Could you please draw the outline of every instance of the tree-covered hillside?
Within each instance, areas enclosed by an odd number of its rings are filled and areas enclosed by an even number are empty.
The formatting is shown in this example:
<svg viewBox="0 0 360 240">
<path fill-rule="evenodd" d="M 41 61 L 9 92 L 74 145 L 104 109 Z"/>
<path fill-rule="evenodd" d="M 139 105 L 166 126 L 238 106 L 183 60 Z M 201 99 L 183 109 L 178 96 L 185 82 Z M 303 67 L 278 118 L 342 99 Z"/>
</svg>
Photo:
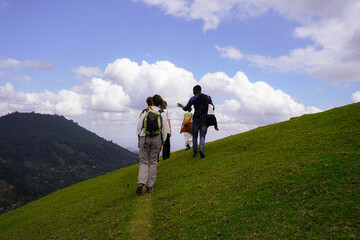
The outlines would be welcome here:
<svg viewBox="0 0 360 240">
<path fill-rule="evenodd" d="M 80 126 L 76 123 L 62 116 L 31 113 L 20 113 L 16 112 L 0 117 L 0 206 L 4 212 L 9 206 L 20 205 L 46 195 L 54 191 L 81 181 L 98 176 L 117 169 L 137 163 L 137 155 L 117 145 L 102 138 Z"/>
</svg>

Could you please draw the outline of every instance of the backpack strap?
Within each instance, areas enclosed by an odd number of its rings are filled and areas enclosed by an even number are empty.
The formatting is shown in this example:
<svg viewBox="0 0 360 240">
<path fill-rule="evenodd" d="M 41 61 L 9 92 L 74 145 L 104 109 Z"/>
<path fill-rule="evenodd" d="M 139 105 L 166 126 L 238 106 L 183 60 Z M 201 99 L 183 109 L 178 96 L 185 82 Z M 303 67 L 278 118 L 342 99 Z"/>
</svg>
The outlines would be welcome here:
<svg viewBox="0 0 360 240">
<path fill-rule="evenodd" d="M 146 113 L 150 111 L 150 110 L 151 109 L 147 108 L 143 110 L 143 113 L 146 112 L 145 115 L 145 116 L 142 123 L 142 129 L 144 129 L 144 122 L 146 117 Z M 145 132 L 145 138 L 144 145 L 146 143 L 147 135 Z"/>
<path fill-rule="evenodd" d="M 143 109 L 141 113 L 141 114 L 145 114 L 144 113 L 149 111 L 149 108 L 145 108 L 147 109 Z M 146 116 L 145 116 L 143 121 L 142 124 L 142 130 L 144 127 L 144 121 Z"/>
</svg>

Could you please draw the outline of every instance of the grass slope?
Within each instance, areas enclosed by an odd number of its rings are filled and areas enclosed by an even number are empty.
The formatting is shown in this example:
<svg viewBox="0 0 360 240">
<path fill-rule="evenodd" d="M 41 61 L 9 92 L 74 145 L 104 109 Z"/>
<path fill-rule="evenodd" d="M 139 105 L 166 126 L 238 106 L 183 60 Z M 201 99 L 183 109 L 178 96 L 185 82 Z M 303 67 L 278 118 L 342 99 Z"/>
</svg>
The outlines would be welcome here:
<svg viewBox="0 0 360 240">
<path fill-rule="evenodd" d="M 6 214 L 0 216 L 0 239 L 360 239 L 360 104 L 353 104 L 321 113 L 294 118 L 288 121 L 263 127 L 206 144 L 206 159 L 192 158 L 190 151 L 179 151 L 172 154 L 170 159 L 159 163 L 156 187 L 152 194 L 135 195 L 138 166 L 134 165 L 69 187 Z"/>
</svg>

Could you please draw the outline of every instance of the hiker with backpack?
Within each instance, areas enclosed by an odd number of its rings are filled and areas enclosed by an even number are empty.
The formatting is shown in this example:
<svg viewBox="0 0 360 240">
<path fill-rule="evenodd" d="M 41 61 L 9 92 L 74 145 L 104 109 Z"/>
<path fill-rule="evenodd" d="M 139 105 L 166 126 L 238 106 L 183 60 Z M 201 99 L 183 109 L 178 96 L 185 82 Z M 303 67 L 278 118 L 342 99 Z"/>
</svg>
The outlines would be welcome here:
<svg viewBox="0 0 360 240">
<path fill-rule="evenodd" d="M 192 108 L 190 107 L 187 112 L 184 113 L 184 115 L 182 125 L 180 130 L 180 134 L 183 133 L 184 133 L 184 137 L 185 145 L 186 149 L 184 150 L 188 150 L 191 148 L 192 140 L 192 127 L 193 117 Z"/>
<path fill-rule="evenodd" d="M 154 184 L 156 180 L 157 165 L 157 161 L 158 155 L 161 150 L 162 146 L 166 139 L 168 130 L 166 116 L 160 107 L 163 101 L 161 97 L 157 94 L 152 97 L 153 104 L 152 109 L 148 108 L 145 111 L 140 117 L 137 126 L 138 143 L 139 151 L 139 159 L 140 159 L 136 193 L 141 194 L 144 186 L 146 186 L 147 192 L 150 193 L 153 191 Z"/>
<path fill-rule="evenodd" d="M 205 138 L 207 131 L 208 126 L 207 123 L 207 116 L 208 108 L 209 104 L 214 105 L 210 96 L 201 93 L 201 85 L 197 85 L 193 87 L 193 92 L 194 96 L 190 98 L 186 106 L 185 106 L 178 102 L 178 106 L 182 108 L 184 111 L 188 111 L 188 110 L 193 104 L 195 111 L 193 117 L 192 131 L 193 139 L 193 157 L 196 157 L 199 152 L 201 158 L 205 157 L 204 151 L 205 143 Z M 198 136 L 200 132 L 199 150 L 198 147 Z"/>
</svg>

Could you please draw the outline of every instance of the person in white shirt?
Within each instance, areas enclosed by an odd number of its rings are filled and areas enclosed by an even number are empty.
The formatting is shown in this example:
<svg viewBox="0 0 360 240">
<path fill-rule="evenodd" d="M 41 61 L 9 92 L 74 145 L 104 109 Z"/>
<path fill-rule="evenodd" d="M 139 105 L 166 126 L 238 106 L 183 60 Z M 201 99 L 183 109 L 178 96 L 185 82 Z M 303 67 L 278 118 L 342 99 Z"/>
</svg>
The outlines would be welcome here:
<svg viewBox="0 0 360 240">
<path fill-rule="evenodd" d="M 143 186 L 146 186 L 147 192 L 150 193 L 152 192 L 156 179 L 157 165 L 157 161 L 158 155 L 161 150 L 163 143 L 166 141 L 168 129 L 167 120 L 165 113 L 160 109 L 163 99 L 157 94 L 153 96 L 153 104 L 152 109 L 159 112 L 162 120 L 161 125 L 161 132 L 158 134 L 153 136 L 145 134 L 144 127 L 144 120 L 147 115 L 145 113 L 141 115 L 138 121 L 137 128 L 139 155 L 140 162 L 139 163 L 139 171 L 137 183 L 138 185 L 136 192 L 138 194 L 142 193 Z"/>
</svg>

